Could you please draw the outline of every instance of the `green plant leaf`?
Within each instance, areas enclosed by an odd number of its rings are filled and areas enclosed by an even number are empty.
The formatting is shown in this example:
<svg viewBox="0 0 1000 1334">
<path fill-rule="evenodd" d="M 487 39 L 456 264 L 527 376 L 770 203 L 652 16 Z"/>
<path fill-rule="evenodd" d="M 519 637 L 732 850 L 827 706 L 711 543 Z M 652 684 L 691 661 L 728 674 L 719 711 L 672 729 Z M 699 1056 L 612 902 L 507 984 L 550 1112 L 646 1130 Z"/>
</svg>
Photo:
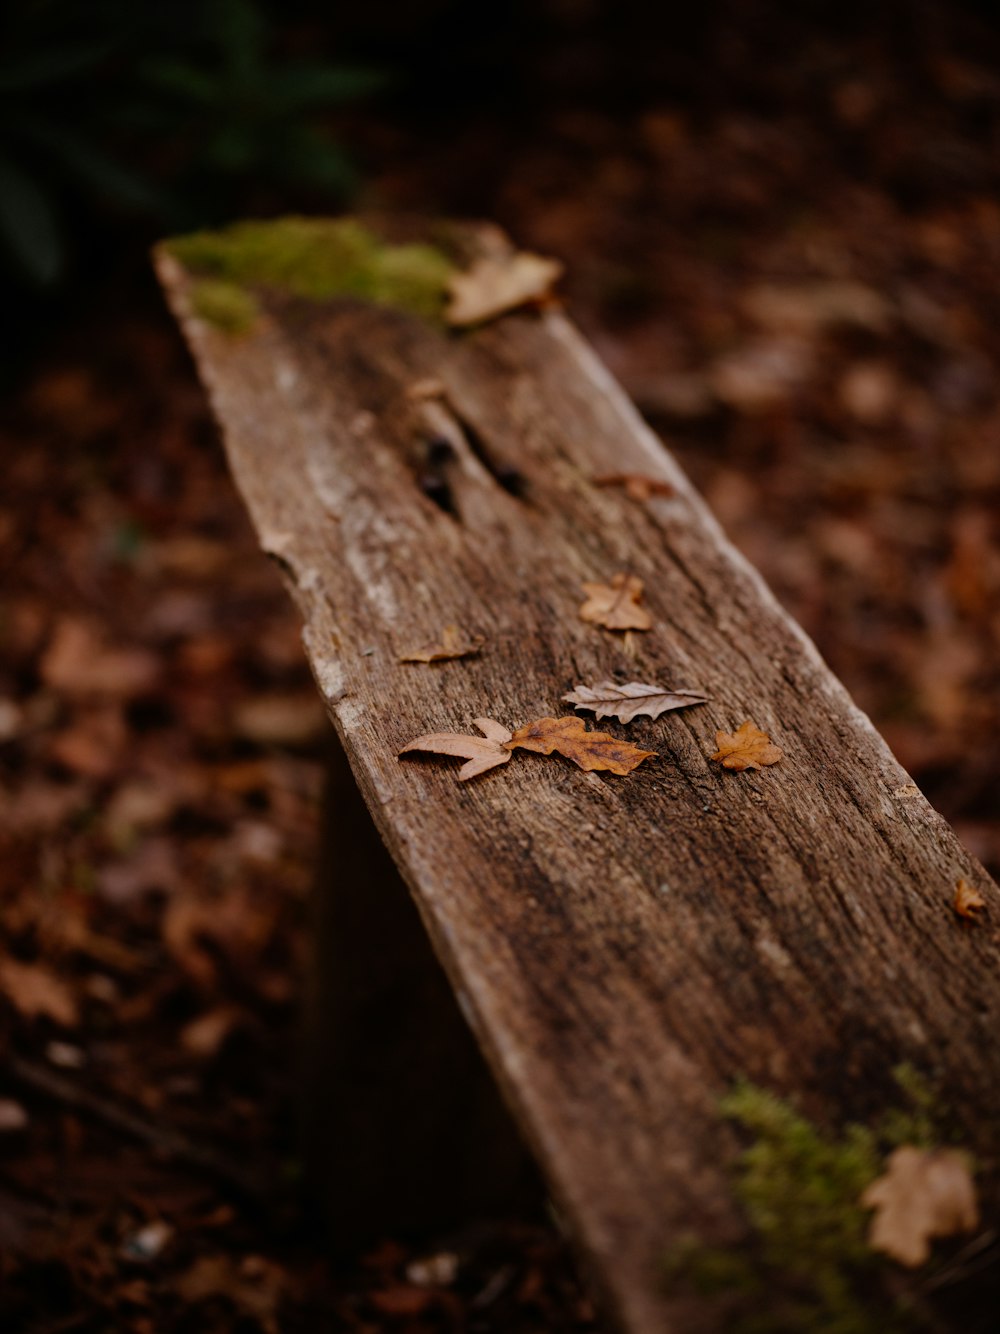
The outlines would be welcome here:
<svg viewBox="0 0 1000 1334">
<path fill-rule="evenodd" d="M 0 233 L 15 259 L 33 281 L 40 285 L 49 285 L 58 277 L 63 261 L 63 250 L 54 211 L 44 194 L 22 170 L 8 159 L 0 158 Z"/>
<path fill-rule="evenodd" d="M 310 64 L 303 63 L 284 67 L 270 74 L 268 80 L 268 92 L 287 109 L 329 106 L 359 98 L 382 89 L 389 81 L 385 73 L 376 69 L 316 63 Z"/>
</svg>

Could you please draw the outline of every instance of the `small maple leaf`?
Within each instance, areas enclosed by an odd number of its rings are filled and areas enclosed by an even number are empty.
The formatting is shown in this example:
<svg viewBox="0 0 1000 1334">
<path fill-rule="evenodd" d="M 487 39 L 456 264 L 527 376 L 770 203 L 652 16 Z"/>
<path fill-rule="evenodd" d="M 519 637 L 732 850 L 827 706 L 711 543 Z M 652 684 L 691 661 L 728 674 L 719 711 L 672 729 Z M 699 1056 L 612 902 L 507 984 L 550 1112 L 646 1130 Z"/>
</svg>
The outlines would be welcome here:
<svg viewBox="0 0 1000 1334">
<path fill-rule="evenodd" d="M 764 766 L 775 764 L 783 758 L 783 751 L 770 741 L 769 736 L 747 719 L 732 735 L 719 730 L 716 734 L 716 743 L 719 749 L 711 758 L 730 770 L 741 771 L 748 769 L 758 769 Z"/>
<path fill-rule="evenodd" d="M 547 755 L 556 751 L 587 771 L 604 770 L 621 775 L 628 774 L 646 759 L 654 756 L 656 752 L 646 751 L 606 733 L 588 731 L 584 722 L 574 715 L 557 718 L 546 717 L 518 728 L 506 744 L 509 749 L 520 748 Z"/>
<path fill-rule="evenodd" d="M 897 1149 L 889 1156 L 886 1172 L 868 1186 L 860 1198 L 861 1205 L 876 1210 L 869 1233 L 869 1243 L 873 1249 L 886 1253 L 903 1265 L 914 1268 L 925 1263 L 930 1255 L 929 1239 L 973 1230 L 979 1222 L 975 1189 L 967 1156 L 957 1150 L 946 1148 L 928 1150 L 906 1145 Z"/>
<path fill-rule="evenodd" d="M 670 496 L 674 494 L 675 487 L 667 481 L 635 473 L 617 473 L 599 476 L 592 479 L 597 486 L 604 487 L 621 486 L 629 499 L 639 503 L 647 501 L 654 495 Z"/>
<path fill-rule="evenodd" d="M 979 913 L 987 907 L 986 901 L 979 892 L 963 878 L 957 883 L 952 904 L 954 912 L 962 918 L 971 922 L 980 922 Z"/>
<path fill-rule="evenodd" d="M 613 716 L 625 724 L 644 713 L 655 719 L 664 712 L 688 707 L 707 702 L 707 697 L 699 693 L 686 691 L 669 691 L 657 685 L 634 682 L 620 685 L 610 681 L 602 681 L 591 687 L 579 684 L 574 691 L 562 696 L 563 700 L 574 704 L 577 709 L 592 710 L 597 718 Z"/>
<path fill-rule="evenodd" d="M 473 723 L 484 735 L 484 739 L 469 735 L 444 733 L 422 735 L 403 747 L 398 755 L 418 751 L 462 757 L 469 761 L 458 771 L 458 780 L 466 781 L 500 765 L 507 763 L 511 757 L 511 752 L 507 745 L 512 739 L 510 731 L 492 719 L 486 718 L 476 718 Z"/>
<path fill-rule="evenodd" d="M 553 286 L 565 269 L 561 262 L 526 252 L 517 252 L 502 256 L 485 256 L 475 261 L 468 270 L 453 275 L 448 284 L 450 300 L 446 312 L 446 321 L 453 326 L 466 326 L 484 322 L 506 312 L 528 304 L 537 304 L 550 296 Z"/>
<path fill-rule="evenodd" d="M 485 641 L 480 637 L 466 637 L 456 625 L 448 625 L 442 630 L 439 643 L 430 643 L 398 657 L 400 662 L 411 662 L 430 663 L 438 661 L 461 658 L 477 654 Z"/>
<path fill-rule="evenodd" d="M 643 590 L 643 583 L 638 577 L 620 572 L 613 576 L 608 583 L 586 582 L 582 585 L 587 598 L 578 611 L 581 619 L 614 630 L 650 630 L 653 621 L 646 609 L 639 605 Z"/>
</svg>

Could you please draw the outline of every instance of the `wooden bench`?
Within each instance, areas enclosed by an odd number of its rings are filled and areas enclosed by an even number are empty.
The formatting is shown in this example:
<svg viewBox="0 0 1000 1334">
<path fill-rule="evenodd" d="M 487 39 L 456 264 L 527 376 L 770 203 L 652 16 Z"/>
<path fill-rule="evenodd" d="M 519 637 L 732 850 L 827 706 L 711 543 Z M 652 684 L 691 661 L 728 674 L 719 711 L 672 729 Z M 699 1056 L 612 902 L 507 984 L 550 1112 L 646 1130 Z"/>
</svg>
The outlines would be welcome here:
<svg viewBox="0 0 1000 1334">
<path fill-rule="evenodd" d="M 408 925 L 405 897 L 377 866 L 383 840 L 406 884 L 459 1006 L 558 1206 L 611 1320 L 637 1334 L 729 1328 L 716 1299 L 664 1280 L 665 1262 L 688 1237 L 718 1248 L 739 1247 L 748 1229 L 733 1187 L 741 1130 L 720 1112 L 720 1098 L 740 1079 L 774 1092 L 832 1135 L 852 1121 L 870 1127 L 902 1098 L 893 1070 L 912 1067 L 946 1109 L 949 1137 L 996 1163 L 1000 1046 L 996 887 L 914 785 L 807 639 L 724 535 L 678 467 L 565 316 L 554 306 L 516 311 L 460 331 L 394 304 L 370 275 L 318 281 L 263 263 L 257 285 L 243 258 L 230 268 L 208 247 L 162 246 L 157 268 L 222 424 L 229 461 L 265 551 L 279 563 L 303 616 L 306 652 L 351 770 L 335 767 L 327 818 L 326 963 L 314 1001 L 329 1017 L 310 1064 L 329 1073 L 337 1096 L 315 1096 L 344 1215 L 389 1208 L 393 1184 L 416 1221 L 447 1194 L 441 1136 L 472 1205 L 517 1177 L 517 1151 L 476 1089 L 473 1059 L 448 1032 L 447 1004 Z M 658 754 L 625 777 L 585 773 L 564 760 L 525 753 L 472 783 L 457 782 L 454 760 L 397 758 L 406 743 L 427 732 L 474 733 L 473 720 L 486 715 L 509 727 L 574 711 L 560 699 L 576 686 L 610 679 L 648 681 L 703 691 L 709 703 L 655 719 L 595 724 Z M 580 619 L 581 585 L 625 572 L 640 578 L 653 628 L 621 635 Z M 750 718 L 784 751 L 781 763 L 734 773 L 713 762 L 717 730 L 731 731 Z M 423 665 L 399 660 L 451 624 L 485 641 L 478 655 Z M 433 231 L 454 264 L 504 246 L 491 229 Z M 960 878 L 986 898 L 986 921 L 973 926 L 951 910 Z M 638 473 L 670 485 L 642 500 L 595 478 Z M 460 1124 L 490 1152 L 464 1159 Z M 375 1139 L 390 1112 L 401 1140 Z M 359 792 L 381 838 L 369 838 Z M 983 1226 L 998 1219 L 987 1191 Z"/>
</svg>

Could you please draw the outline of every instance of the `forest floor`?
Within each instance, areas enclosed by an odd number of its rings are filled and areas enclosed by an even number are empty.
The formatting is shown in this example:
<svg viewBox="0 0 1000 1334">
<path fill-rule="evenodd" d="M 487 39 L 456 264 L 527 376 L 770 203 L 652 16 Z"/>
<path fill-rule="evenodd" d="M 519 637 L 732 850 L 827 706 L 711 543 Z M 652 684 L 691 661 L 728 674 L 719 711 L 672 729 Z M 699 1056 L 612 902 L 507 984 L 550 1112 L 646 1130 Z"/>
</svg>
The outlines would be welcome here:
<svg viewBox="0 0 1000 1334">
<path fill-rule="evenodd" d="M 0 631 L 0 1326 L 43 1334 L 65 1331 L 591 1331 L 597 1327 L 561 1241 L 546 1219 L 504 1221 L 413 1245 L 393 1236 L 333 1267 L 300 1201 L 292 1108 L 294 1038 L 327 726 L 304 661 L 295 610 L 257 546 L 227 474 L 207 402 L 148 275 L 79 315 L 39 360 L 0 424 L 6 483 L 0 530 L 7 579 Z M 779 71 L 761 66 L 753 41 L 720 43 L 702 82 L 712 96 L 611 106 L 551 98 L 526 126 L 483 115 L 447 138 L 387 119 L 359 129 L 371 174 L 365 203 L 382 208 L 492 215 L 525 244 L 568 261 L 567 305 L 705 495 L 727 530 L 810 635 L 931 800 L 995 874 L 1000 868 L 1000 69 L 995 51 L 942 20 L 930 46 L 858 38 L 804 38 Z"/>
</svg>

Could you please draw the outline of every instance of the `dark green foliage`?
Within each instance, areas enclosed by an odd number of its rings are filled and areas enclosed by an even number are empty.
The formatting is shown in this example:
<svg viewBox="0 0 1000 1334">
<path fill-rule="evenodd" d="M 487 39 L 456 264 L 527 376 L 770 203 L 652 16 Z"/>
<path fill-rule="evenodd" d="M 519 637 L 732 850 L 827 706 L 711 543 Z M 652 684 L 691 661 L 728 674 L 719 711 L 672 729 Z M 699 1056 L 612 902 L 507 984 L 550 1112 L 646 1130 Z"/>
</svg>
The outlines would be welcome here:
<svg viewBox="0 0 1000 1334">
<path fill-rule="evenodd" d="M 284 60 L 280 53 L 282 31 L 268 21 L 266 0 L 179 0 L 171 6 L 149 6 L 118 0 L 97 0 L 83 7 L 66 0 L 39 0 L 14 7 L 0 21 L 0 258 L 36 285 L 50 285 L 60 278 L 88 212 L 114 210 L 168 230 L 214 223 L 245 209 L 249 200 L 271 193 L 287 203 L 290 190 L 307 191 L 321 203 L 342 203 L 355 184 L 349 159 L 323 123 L 323 114 L 377 88 L 382 79 L 370 70 L 316 60 Z"/>
</svg>

